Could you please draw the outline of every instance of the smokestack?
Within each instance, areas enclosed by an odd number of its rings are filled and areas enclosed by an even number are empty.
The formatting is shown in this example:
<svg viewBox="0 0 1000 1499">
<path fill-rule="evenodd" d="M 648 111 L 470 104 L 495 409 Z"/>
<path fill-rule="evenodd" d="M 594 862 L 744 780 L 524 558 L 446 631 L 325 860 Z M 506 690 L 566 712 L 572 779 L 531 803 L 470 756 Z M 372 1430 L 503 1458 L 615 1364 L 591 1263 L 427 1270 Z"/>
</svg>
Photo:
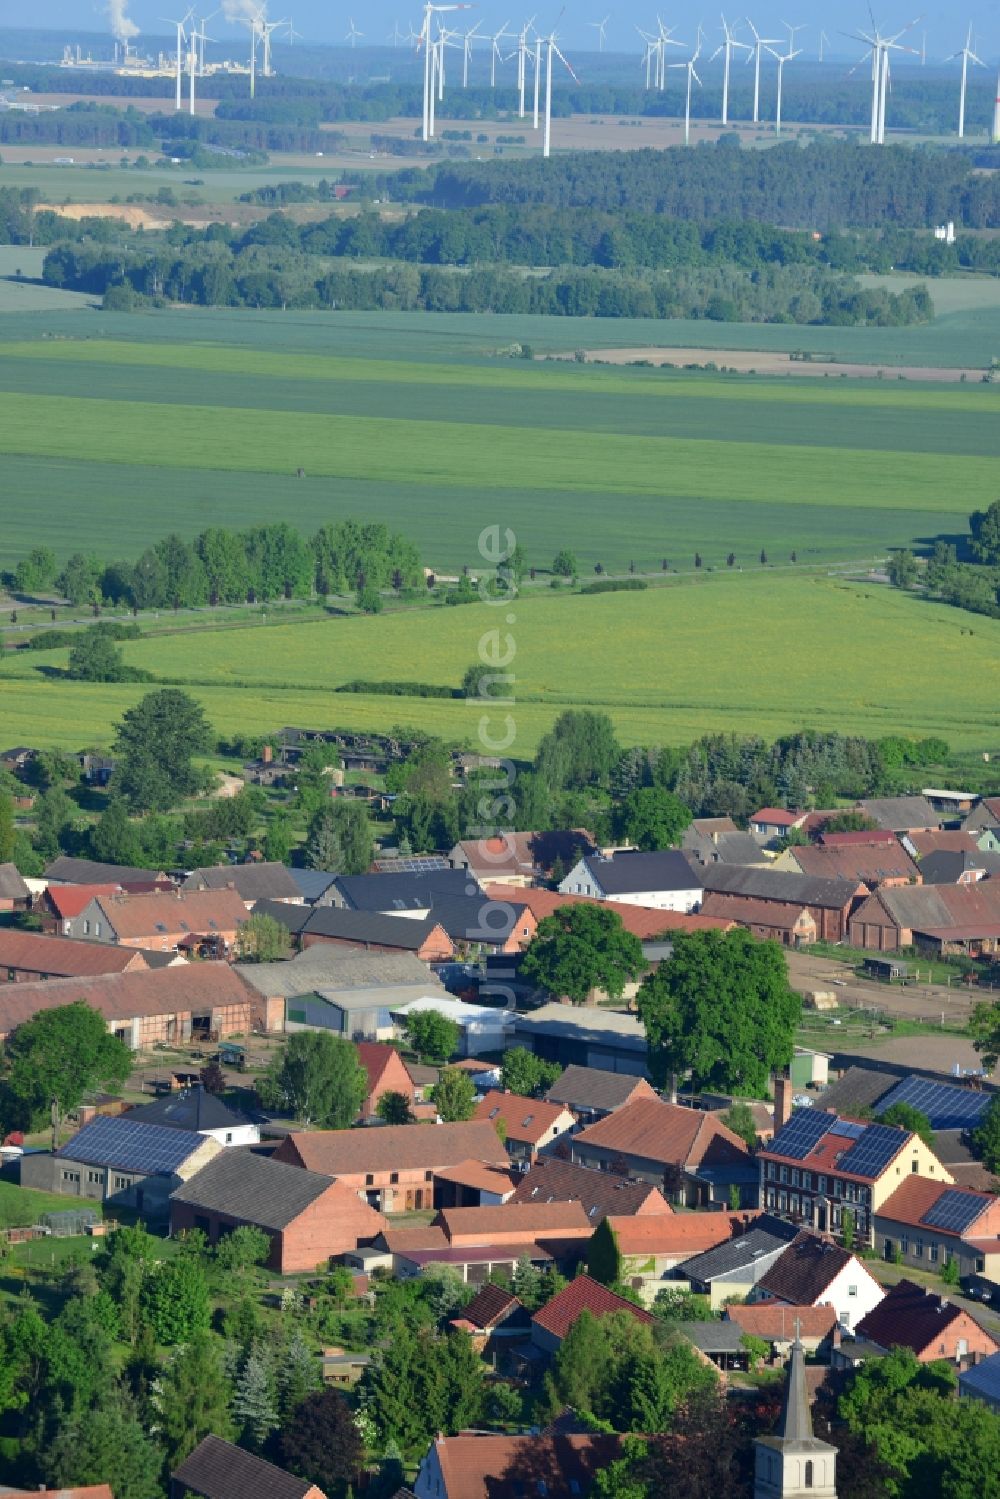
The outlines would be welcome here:
<svg viewBox="0 0 1000 1499">
<path fill-rule="evenodd" d="M 773 1085 L 774 1101 L 774 1130 L 776 1135 L 790 1117 L 793 1105 L 793 1093 L 791 1080 L 786 1072 L 775 1076 Z"/>
</svg>

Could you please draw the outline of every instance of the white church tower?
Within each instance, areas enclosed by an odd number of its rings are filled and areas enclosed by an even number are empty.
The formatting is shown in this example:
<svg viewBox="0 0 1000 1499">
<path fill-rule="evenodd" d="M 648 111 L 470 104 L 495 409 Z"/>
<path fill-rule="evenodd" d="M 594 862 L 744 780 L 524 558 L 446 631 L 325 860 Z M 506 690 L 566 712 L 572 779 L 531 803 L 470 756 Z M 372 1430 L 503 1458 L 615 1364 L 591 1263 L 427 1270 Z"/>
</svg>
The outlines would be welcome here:
<svg viewBox="0 0 1000 1499">
<path fill-rule="evenodd" d="M 814 1437 L 805 1374 L 804 1352 L 796 1322 L 796 1338 L 792 1347 L 784 1405 L 775 1434 L 756 1440 L 754 1499 L 836 1499 L 836 1448 Z"/>
</svg>

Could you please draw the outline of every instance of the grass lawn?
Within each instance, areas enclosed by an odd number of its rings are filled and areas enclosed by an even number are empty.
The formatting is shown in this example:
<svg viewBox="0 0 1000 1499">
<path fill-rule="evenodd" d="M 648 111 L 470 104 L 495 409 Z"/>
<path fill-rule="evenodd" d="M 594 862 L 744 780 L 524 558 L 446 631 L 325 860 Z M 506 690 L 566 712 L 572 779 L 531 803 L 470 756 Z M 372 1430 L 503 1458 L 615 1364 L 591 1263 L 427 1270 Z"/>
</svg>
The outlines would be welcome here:
<svg viewBox="0 0 1000 1499">
<path fill-rule="evenodd" d="M 43 1214 L 54 1212 L 65 1212 L 77 1205 L 78 1199 L 22 1187 L 6 1181 L 0 1181 L 0 1229 L 31 1226 L 37 1224 Z M 98 1217 L 102 1217 L 102 1203 L 87 1201 L 81 1205 L 94 1209 Z"/>
</svg>

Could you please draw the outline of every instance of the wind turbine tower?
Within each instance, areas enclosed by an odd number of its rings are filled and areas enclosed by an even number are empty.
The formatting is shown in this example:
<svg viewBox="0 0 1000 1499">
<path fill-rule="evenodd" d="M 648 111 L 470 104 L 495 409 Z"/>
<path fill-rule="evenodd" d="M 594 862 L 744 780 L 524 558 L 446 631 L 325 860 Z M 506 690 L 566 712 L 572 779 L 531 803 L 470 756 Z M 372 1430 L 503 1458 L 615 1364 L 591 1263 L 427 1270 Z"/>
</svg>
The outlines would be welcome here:
<svg viewBox="0 0 1000 1499">
<path fill-rule="evenodd" d="M 593 21 L 586 24 L 591 28 L 598 32 L 599 52 L 603 53 L 605 46 L 606 28 L 611 16 L 607 15 L 600 21 Z"/>
<path fill-rule="evenodd" d="M 686 69 L 686 93 L 684 131 L 684 142 L 687 146 L 690 142 L 690 131 L 692 84 L 694 80 L 700 87 L 703 83 L 696 71 L 695 65 L 700 55 L 700 41 L 699 41 L 691 58 L 686 62 L 667 65 L 670 69 Z"/>
<path fill-rule="evenodd" d="M 761 36 L 757 31 L 752 21 L 747 20 L 754 38 L 754 43 L 751 53 L 754 63 L 754 87 L 753 124 L 759 123 L 760 115 L 760 80 L 761 58 L 763 50 L 771 51 L 772 47 L 778 44 L 781 39 Z"/>
<path fill-rule="evenodd" d="M 575 83 L 580 83 L 572 67 L 557 45 L 556 34 L 552 33 L 545 39 L 546 53 L 546 85 L 543 142 L 543 158 L 549 158 L 551 153 L 551 118 L 553 55 L 558 56 Z"/>
<path fill-rule="evenodd" d="M 965 45 L 947 60 L 951 61 L 960 56 L 962 60 L 958 135 L 960 139 L 964 138 L 965 128 L 966 99 L 969 61 L 976 65 L 985 66 L 972 49 L 972 27 L 970 22 Z"/>
<path fill-rule="evenodd" d="M 721 17 L 724 36 L 724 42 L 712 55 L 711 61 L 722 52 L 724 56 L 723 88 L 721 122 L 725 126 L 728 122 L 728 112 L 731 60 L 733 52 L 737 50 L 744 50 L 749 54 L 753 49 L 747 44 L 737 40 L 724 15 Z"/>
<path fill-rule="evenodd" d="M 775 131 L 776 135 L 780 135 L 781 128 L 782 106 L 783 71 L 784 65 L 799 55 L 802 49 L 790 50 L 786 53 L 780 54 L 769 48 L 778 63 Z"/>
</svg>

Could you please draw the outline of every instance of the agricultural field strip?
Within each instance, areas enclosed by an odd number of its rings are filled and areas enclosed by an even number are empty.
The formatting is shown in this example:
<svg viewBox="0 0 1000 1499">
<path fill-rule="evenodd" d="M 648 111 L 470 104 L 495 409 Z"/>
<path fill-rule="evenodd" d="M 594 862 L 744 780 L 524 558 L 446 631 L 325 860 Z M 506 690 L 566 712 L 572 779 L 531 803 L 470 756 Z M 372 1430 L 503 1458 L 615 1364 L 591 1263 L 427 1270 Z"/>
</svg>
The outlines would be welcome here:
<svg viewBox="0 0 1000 1499">
<path fill-rule="evenodd" d="M 394 362 L 391 353 L 385 359 L 291 354 L 215 345 L 129 343 L 103 340 L 0 343 L 3 357 L 175 369 L 239 375 L 256 374 L 275 380 L 283 379 L 453 386 L 540 392 L 604 393 L 759 403 L 771 406 L 876 407 L 923 411 L 938 410 L 1000 414 L 1000 386 L 990 385 L 903 388 L 884 382 L 817 385 L 814 378 L 797 385 L 792 377 L 785 377 L 780 387 L 767 378 L 717 379 L 664 372 L 654 375 L 640 369 L 611 371 L 602 368 L 568 369 L 514 361 L 453 365 Z"/>
<path fill-rule="evenodd" d="M 160 404 L 7 393 L 0 410 L 0 453 L 131 464 L 173 469 L 196 466 L 209 470 L 293 473 L 301 466 L 311 474 L 425 485 L 467 485 L 491 491 L 511 484 L 555 492 L 600 488 L 614 494 L 698 495 L 702 498 L 805 505 L 850 506 L 865 502 L 883 509 L 918 508 L 964 516 L 972 505 L 988 502 L 996 487 L 996 464 L 989 457 L 936 454 L 657 437 L 450 422 L 171 405 L 169 423 Z"/>
<path fill-rule="evenodd" d="M 567 705 L 604 707 L 626 743 L 680 743 L 708 730 L 777 734 L 807 725 L 861 733 L 940 733 L 958 748 L 996 749 L 994 703 L 1000 686 L 1000 622 L 977 618 L 973 630 L 962 613 L 887 590 L 795 575 L 776 588 L 773 575 L 753 573 L 708 591 L 694 583 L 640 594 L 522 598 L 517 605 L 514 712 L 518 752 L 529 753 L 559 711 Z M 465 701 L 338 694 L 335 687 L 358 675 L 457 684 L 491 618 L 484 607 L 214 632 L 210 645 L 197 636 L 163 636 L 125 645 L 126 658 L 162 679 L 188 685 L 220 732 L 276 727 L 289 722 L 368 729 L 396 722 L 471 742 L 477 715 Z M 115 719 L 146 690 L 140 685 L 71 684 L 38 674 L 33 662 L 8 657 L 0 669 L 0 715 L 13 738 L 46 744 L 107 743 Z M 814 664 L 826 655 L 832 638 L 853 670 L 819 681 Z M 773 664 L 792 637 L 797 647 L 779 676 Z M 64 664 L 65 652 L 46 653 L 45 666 Z"/>
<path fill-rule="evenodd" d="M 83 367 L 72 361 L 7 359 L 0 344 L 0 390 L 26 394 L 202 406 L 366 417 L 387 412 L 403 412 L 410 421 L 441 420 L 518 428 L 549 428 L 734 442 L 776 441 L 786 446 L 962 453 L 1000 458 L 1000 423 L 994 410 L 929 411 L 841 405 L 809 405 L 787 408 L 724 400 L 632 401 L 624 387 L 616 392 L 549 390 L 542 399 L 535 389 L 502 388 L 396 384 L 389 365 L 384 383 L 377 384 L 341 379 L 301 381 L 291 377 L 274 380 L 260 373 L 218 375 L 198 368 L 166 370 L 150 366 L 106 364 Z"/>
</svg>

